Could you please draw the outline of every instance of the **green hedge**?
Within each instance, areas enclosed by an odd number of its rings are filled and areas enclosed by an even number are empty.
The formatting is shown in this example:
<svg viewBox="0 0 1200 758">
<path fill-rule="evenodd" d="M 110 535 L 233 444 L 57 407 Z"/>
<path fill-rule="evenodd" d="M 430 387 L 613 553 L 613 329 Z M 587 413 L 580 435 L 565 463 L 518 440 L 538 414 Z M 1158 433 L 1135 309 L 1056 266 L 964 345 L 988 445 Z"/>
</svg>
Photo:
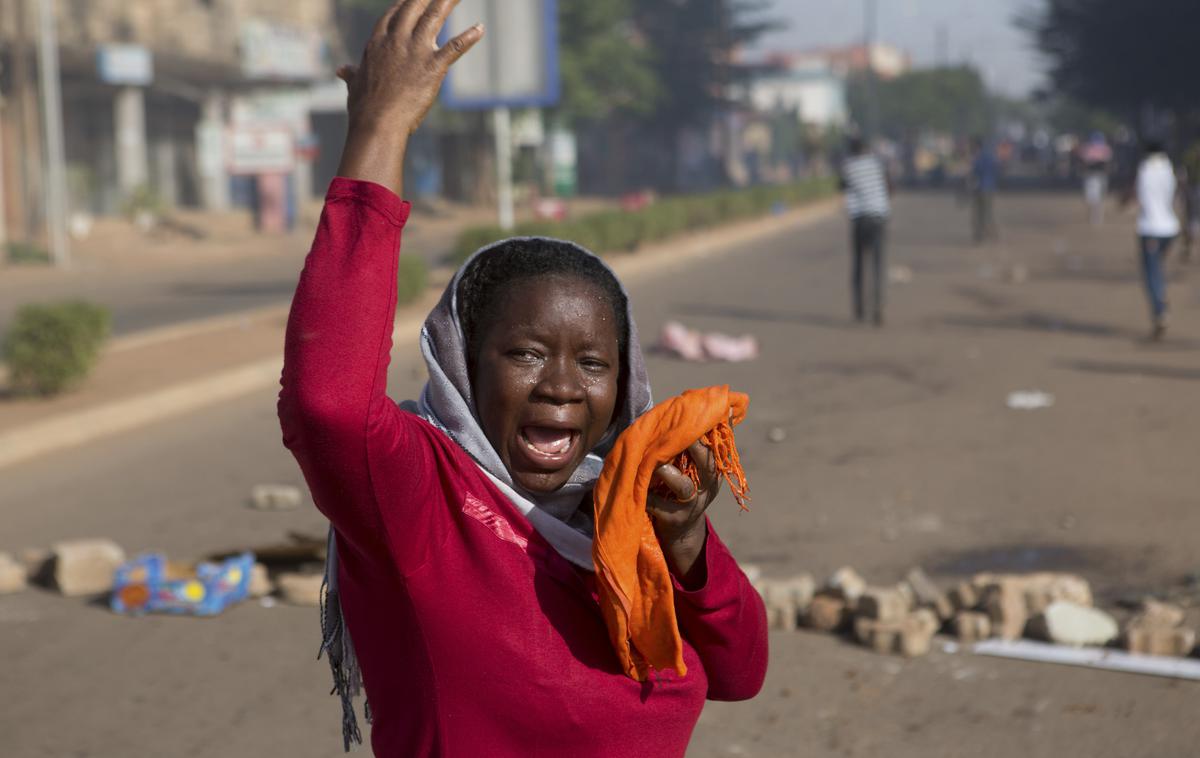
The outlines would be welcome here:
<svg viewBox="0 0 1200 758">
<path fill-rule="evenodd" d="M 398 287 L 398 304 L 402 305 L 414 301 L 424 292 L 428 282 L 428 267 L 423 258 L 403 254 L 399 256 L 398 263 L 397 283 Z"/>
<path fill-rule="evenodd" d="M 82 301 L 68 301 L 59 303 L 26 305 L 19 309 L 4 340 L 3 357 L 8 366 L 11 387 L 18 394 L 54 395 L 82 380 L 90 371 L 109 332 L 111 316 L 106 308 Z"/>
<path fill-rule="evenodd" d="M 636 250 L 642 244 L 663 240 L 679 234 L 765 214 L 777 206 L 788 207 L 827 196 L 836 191 L 836 180 L 820 177 L 791 184 L 766 186 L 702 194 L 665 197 L 638 211 L 606 210 L 562 222 L 534 221 L 519 224 L 509 233 L 496 226 L 471 227 L 461 234 L 452 254 L 453 262 L 460 264 L 480 247 L 509 236 L 546 236 L 569 240 L 597 252 L 619 252 Z"/>
<path fill-rule="evenodd" d="M 23 242 L 10 242 L 6 247 L 6 257 L 9 263 L 16 264 L 50 264 L 52 260 L 49 252 L 31 243 Z"/>
</svg>

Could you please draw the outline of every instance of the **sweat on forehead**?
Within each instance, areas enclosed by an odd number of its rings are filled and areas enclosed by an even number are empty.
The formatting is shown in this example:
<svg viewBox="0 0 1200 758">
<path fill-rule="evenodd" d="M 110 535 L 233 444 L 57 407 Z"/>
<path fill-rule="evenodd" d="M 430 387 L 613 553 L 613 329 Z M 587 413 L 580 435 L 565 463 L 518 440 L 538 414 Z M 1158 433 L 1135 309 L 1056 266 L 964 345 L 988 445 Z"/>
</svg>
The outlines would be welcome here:
<svg viewBox="0 0 1200 758">
<path fill-rule="evenodd" d="M 600 260 L 575 245 L 557 240 L 538 238 L 524 238 L 505 241 L 476 256 L 460 278 L 456 294 L 458 314 L 470 355 L 474 355 L 486 325 L 505 299 L 505 295 L 517 281 L 564 277 L 581 279 L 593 285 L 612 308 L 621 356 L 625 355 L 628 339 L 628 307 L 627 300 L 615 276 Z"/>
</svg>

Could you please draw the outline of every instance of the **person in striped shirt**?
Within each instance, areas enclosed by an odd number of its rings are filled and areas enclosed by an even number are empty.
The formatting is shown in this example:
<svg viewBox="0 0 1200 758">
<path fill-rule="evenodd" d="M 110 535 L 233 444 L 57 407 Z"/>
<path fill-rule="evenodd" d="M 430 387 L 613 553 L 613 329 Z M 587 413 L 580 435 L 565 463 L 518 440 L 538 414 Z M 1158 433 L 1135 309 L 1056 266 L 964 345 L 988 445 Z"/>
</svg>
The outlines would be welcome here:
<svg viewBox="0 0 1200 758">
<path fill-rule="evenodd" d="M 884 287 L 886 278 L 884 244 L 886 224 L 890 214 L 890 180 L 882 161 L 868 150 L 865 141 L 859 136 L 850 137 L 848 145 L 849 153 L 842 166 L 840 183 L 845 195 L 847 212 L 851 222 L 853 255 L 851 269 L 852 300 L 855 319 L 861 322 L 869 316 L 877 327 L 883 324 Z M 871 288 L 870 298 L 864 296 L 865 284 Z M 868 265 L 871 269 L 870 277 L 863 276 Z"/>
</svg>

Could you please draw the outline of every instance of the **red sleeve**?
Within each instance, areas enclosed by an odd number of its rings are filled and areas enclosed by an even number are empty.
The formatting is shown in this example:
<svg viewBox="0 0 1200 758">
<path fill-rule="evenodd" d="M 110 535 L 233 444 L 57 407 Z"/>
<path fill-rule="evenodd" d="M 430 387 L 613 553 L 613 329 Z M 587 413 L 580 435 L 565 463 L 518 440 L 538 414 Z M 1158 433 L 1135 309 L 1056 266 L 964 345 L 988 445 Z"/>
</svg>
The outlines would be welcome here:
<svg viewBox="0 0 1200 758">
<path fill-rule="evenodd" d="M 414 496 L 388 497 L 388 503 L 419 503 L 431 463 L 431 451 L 415 417 L 400 410 L 385 392 L 397 291 L 397 263 L 401 234 L 411 207 L 386 188 L 373 183 L 336 178 L 330 186 L 311 251 L 307 257 L 293 301 L 286 332 L 283 369 L 278 406 L 284 444 L 295 455 L 318 507 L 346 542 L 369 556 L 389 547 L 403 565 L 406 547 L 386 538 L 379 501 L 373 482 L 377 467 L 386 464 L 391 482 L 397 473 Z M 406 523 L 408 514 L 388 514 L 387 520 Z M 421 535 L 413 535 L 409 540 L 419 544 Z"/>
<path fill-rule="evenodd" d="M 700 588 L 687 590 L 673 577 L 677 618 L 683 634 L 696 650 L 704 666 L 709 683 L 707 697 L 712 700 L 734 701 L 750 699 L 760 692 L 765 678 L 768 659 L 767 619 L 763 601 L 709 523 L 703 557 L 705 574 Z"/>
</svg>

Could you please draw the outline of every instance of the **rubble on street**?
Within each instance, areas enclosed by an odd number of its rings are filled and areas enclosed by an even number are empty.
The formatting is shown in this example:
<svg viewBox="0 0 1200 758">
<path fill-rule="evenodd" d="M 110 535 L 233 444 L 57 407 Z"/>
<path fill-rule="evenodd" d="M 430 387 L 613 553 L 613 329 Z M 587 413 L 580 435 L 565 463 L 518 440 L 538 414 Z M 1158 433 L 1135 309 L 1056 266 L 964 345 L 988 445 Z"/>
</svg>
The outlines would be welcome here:
<svg viewBox="0 0 1200 758">
<path fill-rule="evenodd" d="M 940 632 L 968 645 L 990 639 L 1013 640 L 1031 638 L 1071 647 L 1098 647 L 1119 643 L 1126 651 L 1148 655 L 1185 657 L 1198 653 L 1196 630 L 1184 625 L 1186 614 L 1183 607 L 1147 598 L 1123 627 L 1105 610 L 1095 607 L 1091 584 L 1079 575 L 1057 572 L 1018 574 L 980 573 L 943 591 L 920 567 L 910 570 L 902 581 L 894 585 L 871 585 L 852 567 L 844 565 L 818 586 L 810 573 L 779 579 L 764 577 L 758 567 L 746 568 L 765 603 L 770 626 L 782 630 L 807 629 L 823 633 L 844 634 L 878 653 L 916 657 L 929 653 L 933 638 Z"/>
</svg>

